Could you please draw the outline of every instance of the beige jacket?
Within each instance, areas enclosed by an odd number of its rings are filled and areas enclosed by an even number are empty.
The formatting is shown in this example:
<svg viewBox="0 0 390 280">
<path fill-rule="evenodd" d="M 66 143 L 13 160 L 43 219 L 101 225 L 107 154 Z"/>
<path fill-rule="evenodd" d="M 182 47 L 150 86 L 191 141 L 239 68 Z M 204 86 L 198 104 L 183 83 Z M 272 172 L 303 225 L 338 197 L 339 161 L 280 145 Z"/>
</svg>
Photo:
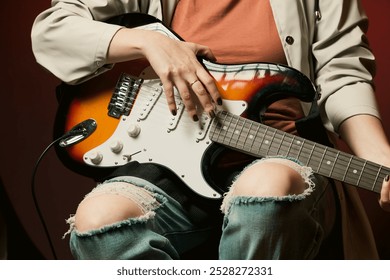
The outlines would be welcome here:
<svg viewBox="0 0 390 280">
<path fill-rule="evenodd" d="M 318 8 L 315 0 L 270 0 L 271 5 L 288 64 L 310 77 L 321 92 L 319 103 L 323 121 L 328 130 L 336 133 L 340 124 L 346 119 L 357 114 L 369 114 L 379 117 L 372 84 L 375 66 L 374 57 L 368 47 L 365 34 L 367 26 L 367 19 L 359 0 L 320 0 Z M 162 20 L 166 25 L 170 24 L 178 0 L 52 0 L 52 7 L 40 14 L 34 23 L 32 31 L 32 46 L 37 62 L 47 69 L 63 81 L 70 83 L 79 83 L 110 69 L 112 65 L 106 65 L 106 55 L 112 37 L 121 27 L 102 23 L 111 16 L 132 12 L 148 13 Z M 339 186 L 339 196 L 342 204 L 345 257 L 355 259 L 368 259 L 377 257 L 375 245 L 371 229 L 355 188 L 343 188 Z M 365 250 L 354 250 L 359 247 Z"/>
</svg>

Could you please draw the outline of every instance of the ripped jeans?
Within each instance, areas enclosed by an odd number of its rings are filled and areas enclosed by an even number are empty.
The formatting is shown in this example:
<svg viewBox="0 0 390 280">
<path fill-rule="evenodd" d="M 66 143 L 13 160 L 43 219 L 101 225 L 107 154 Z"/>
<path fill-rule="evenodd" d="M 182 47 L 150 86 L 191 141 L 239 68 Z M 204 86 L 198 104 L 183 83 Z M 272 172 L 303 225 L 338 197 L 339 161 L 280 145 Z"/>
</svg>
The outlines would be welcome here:
<svg viewBox="0 0 390 280">
<path fill-rule="evenodd" d="M 232 195 L 233 184 L 223 201 L 221 208 L 224 215 L 220 226 L 222 230 L 219 242 L 218 259 L 314 259 L 318 251 L 322 241 L 331 230 L 333 224 L 332 219 L 323 214 L 328 211 L 330 201 L 334 199 L 331 185 L 327 178 L 310 174 L 307 167 L 300 167 L 295 163 L 291 163 L 296 165 L 307 184 L 307 188 L 302 194 L 279 197 L 260 197 L 238 196 Z M 204 225 L 200 226 L 192 222 L 183 206 L 157 186 L 143 179 L 130 176 L 123 176 L 111 179 L 99 185 L 85 198 L 102 193 L 115 193 L 137 201 L 143 212 L 141 216 L 121 221 L 98 229 L 85 232 L 78 232 L 74 227 L 74 217 L 67 219 L 70 226 L 70 246 L 73 256 L 78 259 L 179 259 L 182 254 L 206 241 L 215 225 Z M 124 182 L 131 183 L 128 188 L 118 187 L 107 187 L 109 182 Z"/>
</svg>

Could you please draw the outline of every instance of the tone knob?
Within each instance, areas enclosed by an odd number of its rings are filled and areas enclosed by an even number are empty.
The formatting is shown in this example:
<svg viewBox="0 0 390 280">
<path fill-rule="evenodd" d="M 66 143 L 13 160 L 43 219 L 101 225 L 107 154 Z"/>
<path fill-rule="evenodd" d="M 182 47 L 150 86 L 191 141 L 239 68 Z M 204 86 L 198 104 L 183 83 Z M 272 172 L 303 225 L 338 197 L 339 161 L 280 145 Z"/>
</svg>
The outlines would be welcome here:
<svg viewBox="0 0 390 280">
<path fill-rule="evenodd" d="M 121 141 L 117 140 L 115 141 L 114 141 L 110 144 L 110 148 L 112 152 L 118 154 L 116 153 L 120 153 L 123 148 L 123 143 Z"/>
<path fill-rule="evenodd" d="M 100 163 L 102 161 L 103 157 L 103 155 L 99 152 L 94 151 L 89 154 L 89 157 L 92 163 L 96 165 Z"/>
<path fill-rule="evenodd" d="M 137 137 L 140 133 L 141 129 L 139 125 L 135 124 L 131 124 L 128 129 L 127 131 L 129 136 L 133 138 Z"/>
</svg>

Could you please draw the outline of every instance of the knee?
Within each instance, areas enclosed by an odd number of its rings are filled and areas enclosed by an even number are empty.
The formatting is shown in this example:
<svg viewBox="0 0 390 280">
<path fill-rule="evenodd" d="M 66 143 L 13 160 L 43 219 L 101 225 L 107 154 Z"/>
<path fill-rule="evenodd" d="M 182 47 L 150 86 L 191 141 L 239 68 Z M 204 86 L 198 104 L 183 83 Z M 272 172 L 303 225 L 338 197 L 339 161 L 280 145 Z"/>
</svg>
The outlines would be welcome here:
<svg viewBox="0 0 390 280">
<path fill-rule="evenodd" d="M 298 164 L 287 159 L 269 159 L 260 161 L 244 170 L 242 174 L 237 179 L 234 184 L 233 195 L 244 196 L 255 196 L 259 197 L 280 196 L 299 194 L 303 193 L 307 187 L 308 175 L 301 171 L 302 168 L 308 168 L 298 165 Z"/>
<path fill-rule="evenodd" d="M 97 192 L 93 192 L 86 197 L 78 206 L 75 216 L 75 228 L 80 232 L 84 232 L 97 229 L 131 218 L 139 217 L 145 214 L 146 210 L 140 205 L 147 204 L 138 200 L 148 198 L 154 201 L 153 195 L 143 189 L 124 182 L 114 182 L 105 184 L 104 189 Z M 123 188 L 127 188 L 134 190 L 123 193 Z M 137 195 L 135 192 L 143 192 L 142 196 Z M 114 192 L 109 191 L 116 188 L 118 189 Z"/>
</svg>

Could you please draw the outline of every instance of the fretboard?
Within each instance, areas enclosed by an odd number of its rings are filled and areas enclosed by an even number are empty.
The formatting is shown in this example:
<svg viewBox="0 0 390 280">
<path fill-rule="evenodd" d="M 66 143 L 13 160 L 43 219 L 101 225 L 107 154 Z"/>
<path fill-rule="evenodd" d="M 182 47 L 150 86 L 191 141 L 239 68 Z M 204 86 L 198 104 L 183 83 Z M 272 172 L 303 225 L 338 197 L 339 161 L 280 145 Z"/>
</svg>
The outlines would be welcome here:
<svg viewBox="0 0 390 280">
<path fill-rule="evenodd" d="M 326 146 L 273 128 L 265 125 L 224 111 L 220 111 L 212 123 L 209 136 L 212 141 L 242 152 L 258 157 L 273 156 L 280 156 L 297 159 L 303 164 L 312 168 L 313 172 L 327 177 L 372 191 L 379 193 L 385 176 L 390 173 L 390 169 L 380 165 L 332 148 Z"/>
</svg>

